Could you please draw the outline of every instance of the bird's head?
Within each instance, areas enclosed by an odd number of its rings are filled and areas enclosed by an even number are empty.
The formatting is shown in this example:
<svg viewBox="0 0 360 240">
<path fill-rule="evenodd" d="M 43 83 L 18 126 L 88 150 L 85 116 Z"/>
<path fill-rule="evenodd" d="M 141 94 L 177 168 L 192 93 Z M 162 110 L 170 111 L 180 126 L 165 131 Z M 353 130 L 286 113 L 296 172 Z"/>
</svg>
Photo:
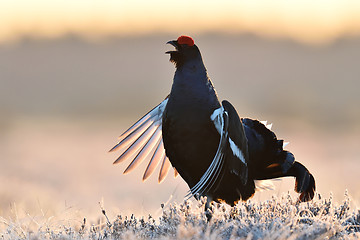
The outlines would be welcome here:
<svg viewBox="0 0 360 240">
<path fill-rule="evenodd" d="M 200 58 L 201 61 L 201 56 L 200 52 L 198 48 L 194 43 L 194 41 L 191 37 L 187 36 L 180 36 L 177 40 L 173 40 L 166 43 L 172 45 L 176 48 L 175 49 L 174 51 L 168 51 L 165 53 L 170 54 L 170 61 L 174 63 L 177 68 L 181 67 L 183 65 L 188 61 Z"/>
</svg>

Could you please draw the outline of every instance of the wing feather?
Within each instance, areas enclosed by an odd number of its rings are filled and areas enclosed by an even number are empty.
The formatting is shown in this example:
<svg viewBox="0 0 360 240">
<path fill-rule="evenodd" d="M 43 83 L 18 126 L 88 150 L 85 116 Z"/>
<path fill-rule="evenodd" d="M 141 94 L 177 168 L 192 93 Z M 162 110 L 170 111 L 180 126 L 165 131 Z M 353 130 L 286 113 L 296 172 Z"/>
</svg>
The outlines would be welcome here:
<svg viewBox="0 0 360 240">
<path fill-rule="evenodd" d="M 176 168 L 174 168 L 174 178 L 177 178 L 179 174 Z"/>
<path fill-rule="evenodd" d="M 247 165 L 249 160 L 248 147 L 248 142 L 243 125 L 239 116 L 236 110 L 230 102 L 223 100 L 222 104 L 225 110 L 229 115 L 229 143 L 232 154 L 227 154 L 227 160 L 229 164 L 230 171 L 239 177 L 243 185 L 245 185 L 247 181 L 248 177 L 248 167 Z"/>
<path fill-rule="evenodd" d="M 164 156 L 161 168 L 159 173 L 158 182 L 160 183 L 164 180 L 168 173 L 170 169 L 171 165 L 170 161 L 169 160 L 166 156 Z"/>
<path fill-rule="evenodd" d="M 141 150 L 142 146 L 144 146 L 149 139 L 156 130 L 156 125 L 152 123 L 145 131 L 143 131 L 141 135 L 135 140 L 131 141 L 131 143 L 121 155 L 115 160 L 113 164 L 116 164 L 121 162 L 125 160 L 129 157 L 130 157 L 138 151 Z"/>
<path fill-rule="evenodd" d="M 165 155 L 165 151 L 163 146 L 163 142 L 162 138 L 160 138 L 158 144 L 154 153 L 148 164 L 143 176 L 143 181 L 144 181 L 149 177 L 150 177 L 160 162 L 164 157 Z"/>
<path fill-rule="evenodd" d="M 160 162 L 162 162 L 158 180 L 160 182 L 164 180 L 171 166 L 170 162 L 166 156 L 162 138 L 162 118 L 168 99 L 168 97 L 151 110 L 129 128 L 119 137 L 119 142 L 108 152 L 112 152 L 117 150 L 121 150 L 120 156 L 114 161 L 114 164 L 122 162 L 129 159 L 131 161 L 127 168 L 125 169 L 124 174 L 129 172 L 134 169 L 144 161 L 148 161 L 148 163 L 143 176 L 143 181 L 150 177 Z"/>
<path fill-rule="evenodd" d="M 128 129 L 118 137 L 119 141 L 120 141 L 129 135 L 134 133 L 140 126 L 148 120 L 149 120 L 151 116 L 150 114 L 146 114 Z"/>
<path fill-rule="evenodd" d="M 220 109 L 215 110 L 213 114 L 211 115 L 211 119 L 214 123 L 216 128 L 220 130 L 220 139 L 217 151 L 210 165 L 207 170 L 200 179 L 199 182 L 190 189 L 185 197 L 189 199 L 189 198 L 198 194 L 201 195 L 205 192 L 212 188 L 218 178 L 222 168 L 223 167 L 225 151 L 228 138 L 228 125 L 229 121 L 228 114 L 223 107 L 218 108 Z"/>
<path fill-rule="evenodd" d="M 112 152 L 123 148 L 136 141 L 153 123 L 153 121 L 154 120 L 148 119 L 144 122 L 133 131 L 128 134 L 127 134 L 122 137 L 123 135 L 120 136 L 120 141 L 108 152 Z"/>
<path fill-rule="evenodd" d="M 156 144 L 158 140 L 161 136 L 161 127 L 158 125 L 155 132 L 152 134 L 149 140 L 145 141 L 146 143 L 141 150 L 129 165 L 126 169 L 125 168 L 124 174 L 129 172 L 135 168 L 137 166 L 153 151 Z"/>
</svg>

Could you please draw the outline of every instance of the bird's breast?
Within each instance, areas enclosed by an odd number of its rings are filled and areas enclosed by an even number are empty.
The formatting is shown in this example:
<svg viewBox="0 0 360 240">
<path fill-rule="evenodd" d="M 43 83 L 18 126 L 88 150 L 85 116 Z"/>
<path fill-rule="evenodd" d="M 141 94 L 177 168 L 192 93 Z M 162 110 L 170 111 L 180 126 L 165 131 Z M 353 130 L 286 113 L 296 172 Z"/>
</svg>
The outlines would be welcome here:
<svg viewBox="0 0 360 240">
<path fill-rule="evenodd" d="M 166 109 L 163 120 L 163 137 L 165 150 L 168 157 L 172 164 L 188 184 L 191 187 L 196 184 L 209 166 L 215 155 L 220 137 L 218 133 L 210 119 L 210 112 L 198 109 L 184 109 L 180 108 L 172 109 L 170 104 L 170 108 Z"/>
</svg>

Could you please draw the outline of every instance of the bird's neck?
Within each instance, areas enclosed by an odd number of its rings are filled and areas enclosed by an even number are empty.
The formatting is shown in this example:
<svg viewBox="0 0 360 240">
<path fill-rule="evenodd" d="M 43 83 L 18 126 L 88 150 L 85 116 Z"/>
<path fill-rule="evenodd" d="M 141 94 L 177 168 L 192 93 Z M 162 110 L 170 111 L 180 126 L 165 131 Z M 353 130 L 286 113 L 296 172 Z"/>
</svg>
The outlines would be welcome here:
<svg viewBox="0 0 360 240">
<path fill-rule="evenodd" d="M 210 108 L 212 109 L 220 107 L 220 104 L 215 90 L 209 77 L 208 76 L 207 71 L 202 61 L 190 61 L 185 64 L 177 69 L 175 73 L 174 79 L 169 101 L 174 101 L 178 105 L 185 107 L 196 108 Z"/>
</svg>

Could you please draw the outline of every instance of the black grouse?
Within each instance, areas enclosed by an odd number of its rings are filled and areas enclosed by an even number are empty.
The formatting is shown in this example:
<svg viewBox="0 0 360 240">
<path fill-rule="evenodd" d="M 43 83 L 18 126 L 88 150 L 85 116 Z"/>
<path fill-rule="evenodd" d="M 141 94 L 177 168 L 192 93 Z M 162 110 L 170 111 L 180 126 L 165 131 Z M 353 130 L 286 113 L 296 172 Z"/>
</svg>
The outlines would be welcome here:
<svg viewBox="0 0 360 240">
<path fill-rule="evenodd" d="M 263 180 L 289 176 L 295 177 L 295 191 L 300 193 L 299 201 L 308 201 L 313 199 L 315 190 L 315 180 L 311 173 L 300 163 L 296 161 L 293 154 L 283 149 L 283 140 L 278 140 L 276 136 L 265 123 L 246 118 L 241 119 L 233 106 L 226 99 L 220 103 L 218 97 L 205 67 L 199 50 L 190 36 L 181 36 L 176 40 L 167 42 L 174 46 L 176 50 L 167 52 L 170 56 L 170 61 L 174 63 L 176 67 L 171 93 L 157 106 L 149 112 L 119 137 L 119 143 L 109 151 L 121 149 L 122 153 L 115 163 L 131 158 L 131 162 L 124 172 L 128 172 L 146 159 L 149 161 L 142 180 L 147 179 L 153 172 L 158 164 L 161 163 L 159 178 L 159 183 L 163 180 L 171 166 L 175 169 L 175 174 L 180 174 L 190 188 L 188 196 L 207 196 L 208 201 L 224 201 L 232 206 L 240 200 L 246 200 L 255 194 L 255 180 Z"/>
</svg>

